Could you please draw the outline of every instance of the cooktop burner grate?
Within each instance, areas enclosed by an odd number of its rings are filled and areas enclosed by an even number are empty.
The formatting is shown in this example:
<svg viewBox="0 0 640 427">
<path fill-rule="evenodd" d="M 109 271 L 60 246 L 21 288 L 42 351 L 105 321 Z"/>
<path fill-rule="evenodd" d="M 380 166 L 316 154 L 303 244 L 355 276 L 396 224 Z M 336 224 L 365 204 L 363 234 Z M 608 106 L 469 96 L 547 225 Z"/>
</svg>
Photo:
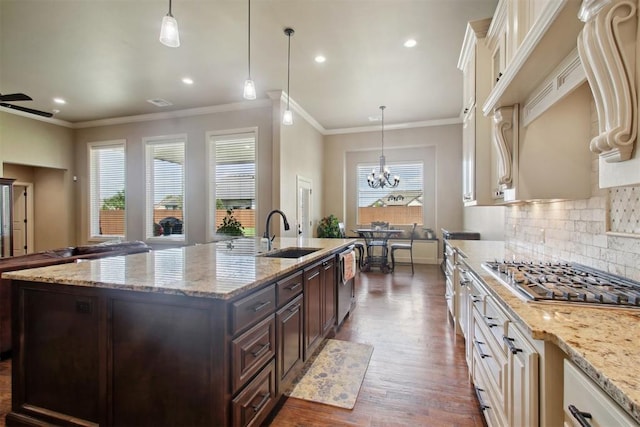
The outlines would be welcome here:
<svg viewBox="0 0 640 427">
<path fill-rule="evenodd" d="M 541 301 L 555 301 L 633 307 L 640 307 L 640 283 L 618 276 L 578 264 L 560 263 L 543 263 L 508 261 L 485 262 L 483 266 L 504 284 L 518 291 L 529 299 Z"/>
</svg>

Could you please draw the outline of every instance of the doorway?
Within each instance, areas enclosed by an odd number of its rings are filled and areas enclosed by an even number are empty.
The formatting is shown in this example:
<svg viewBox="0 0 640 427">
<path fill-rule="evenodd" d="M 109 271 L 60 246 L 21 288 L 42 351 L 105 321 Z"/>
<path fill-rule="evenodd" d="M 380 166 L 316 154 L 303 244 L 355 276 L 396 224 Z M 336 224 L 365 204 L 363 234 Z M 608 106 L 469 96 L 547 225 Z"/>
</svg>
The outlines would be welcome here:
<svg viewBox="0 0 640 427">
<path fill-rule="evenodd" d="M 296 176 L 297 186 L 297 233 L 299 237 L 309 238 L 313 237 L 311 213 L 311 204 L 312 184 L 311 180 L 298 175 Z"/>
<path fill-rule="evenodd" d="M 13 186 L 13 256 L 23 255 L 33 252 L 34 245 L 33 224 L 34 226 L 33 215 L 33 183 L 15 182 Z"/>
</svg>

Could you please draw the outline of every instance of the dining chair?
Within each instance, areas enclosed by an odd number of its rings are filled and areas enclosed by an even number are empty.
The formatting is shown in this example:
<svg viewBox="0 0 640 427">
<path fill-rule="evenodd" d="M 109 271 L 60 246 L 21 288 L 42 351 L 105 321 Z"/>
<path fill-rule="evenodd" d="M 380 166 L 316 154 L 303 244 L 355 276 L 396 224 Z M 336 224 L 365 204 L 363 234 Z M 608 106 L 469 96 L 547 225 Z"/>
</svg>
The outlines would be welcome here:
<svg viewBox="0 0 640 427">
<path fill-rule="evenodd" d="M 395 271 L 395 259 L 394 252 L 397 250 L 408 250 L 410 254 L 411 263 L 412 275 L 414 274 L 414 266 L 412 248 L 415 235 L 415 230 L 418 223 L 414 223 L 411 230 L 410 243 L 394 243 L 390 245 L 392 265 L 391 267 L 392 271 Z"/>
</svg>

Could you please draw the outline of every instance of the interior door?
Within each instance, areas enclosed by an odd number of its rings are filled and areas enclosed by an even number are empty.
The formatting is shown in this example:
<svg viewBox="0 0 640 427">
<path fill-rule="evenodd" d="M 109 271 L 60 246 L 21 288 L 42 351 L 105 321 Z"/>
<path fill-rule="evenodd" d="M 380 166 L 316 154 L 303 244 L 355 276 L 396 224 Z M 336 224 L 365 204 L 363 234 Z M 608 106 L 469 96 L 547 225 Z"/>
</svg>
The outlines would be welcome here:
<svg viewBox="0 0 640 427">
<path fill-rule="evenodd" d="M 297 175 L 297 232 L 299 236 L 306 238 L 313 237 L 311 213 L 311 203 L 312 185 L 311 180 Z"/>
<path fill-rule="evenodd" d="M 26 185 L 14 184 L 13 189 L 13 237 L 14 241 L 13 248 L 13 256 L 23 255 L 27 253 L 27 189 Z"/>
</svg>

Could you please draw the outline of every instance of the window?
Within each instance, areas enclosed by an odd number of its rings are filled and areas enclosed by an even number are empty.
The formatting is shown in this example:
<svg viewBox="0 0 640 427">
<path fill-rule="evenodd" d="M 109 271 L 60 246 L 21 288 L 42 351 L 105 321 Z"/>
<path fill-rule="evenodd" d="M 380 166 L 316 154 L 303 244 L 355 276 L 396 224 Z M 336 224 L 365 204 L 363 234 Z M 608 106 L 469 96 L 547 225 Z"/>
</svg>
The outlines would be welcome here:
<svg viewBox="0 0 640 427">
<path fill-rule="evenodd" d="M 89 213 L 89 239 L 96 239 L 125 236 L 125 215 L 126 211 L 125 196 L 125 140 L 89 143 L 89 174 L 90 178 Z"/>
<path fill-rule="evenodd" d="M 371 163 L 365 164 L 358 164 L 357 169 L 357 223 L 364 225 L 369 224 L 374 221 L 382 221 L 397 225 L 410 225 L 414 223 L 423 226 L 423 188 L 424 184 L 423 175 L 423 162 L 406 162 L 404 163 L 396 163 L 388 165 L 393 175 L 398 175 L 401 181 L 397 188 L 381 188 L 373 189 L 368 186 L 367 177 L 373 169 L 378 169 L 380 165 Z"/>
<path fill-rule="evenodd" d="M 211 235 L 215 234 L 216 230 L 222 223 L 227 211 L 231 209 L 233 216 L 244 226 L 244 236 L 255 236 L 256 230 L 256 136 L 255 132 L 220 135 L 211 134 L 209 139 L 210 143 L 209 149 L 210 157 L 209 161 L 210 191 L 213 196 L 210 200 Z"/>
<path fill-rule="evenodd" d="M 184 208 L 185 180 L 185 148 L 186 136 L 171 136 L 173 137 L 151 138 L 145 139 L 146 157 L 146 238 L 154 237 L 169 240 L 185 240 Z"/>
</svg>

